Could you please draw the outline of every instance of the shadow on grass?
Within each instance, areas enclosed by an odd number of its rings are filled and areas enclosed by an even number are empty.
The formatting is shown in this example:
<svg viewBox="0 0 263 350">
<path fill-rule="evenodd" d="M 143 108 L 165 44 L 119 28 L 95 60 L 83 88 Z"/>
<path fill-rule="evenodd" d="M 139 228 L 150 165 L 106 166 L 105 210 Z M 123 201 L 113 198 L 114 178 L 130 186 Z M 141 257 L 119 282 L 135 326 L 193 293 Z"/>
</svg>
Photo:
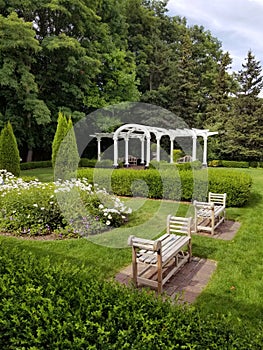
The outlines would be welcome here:
<svg viewBox="0 0 263 350">
<path fill-rule="evenodd" d="M 251 192 L 249 199 L 245 205 L 244 208 L 250 208 L 257 207 L 261 202 L 262 204 L 262 198 L 263 198 L 261 194 L 257 192 Z"/>
<path fill-rule="evenodd" d="M 255 303 L 245 303 L 241 301 L 235 300 L 236 295 L 236 290 L 231 287 L 224 295 L 220 295 L 204 291 L 197 299 L 195 305 L 200 308 L 201 313 L 203 313 L 204 317 L 214 309 L 214 312 L 217 314 L 227 315 L 231 323 L 243 329 L 248 329 L 255 334 L 258 338 L 260 344 L 263 345 L 263 331 L 262 333 L 263 325 L 262 319 L 263 313 L 263 306 L 261 302 Z M 230 295 L 225 295 L 227 293 Z"/>
</svg>

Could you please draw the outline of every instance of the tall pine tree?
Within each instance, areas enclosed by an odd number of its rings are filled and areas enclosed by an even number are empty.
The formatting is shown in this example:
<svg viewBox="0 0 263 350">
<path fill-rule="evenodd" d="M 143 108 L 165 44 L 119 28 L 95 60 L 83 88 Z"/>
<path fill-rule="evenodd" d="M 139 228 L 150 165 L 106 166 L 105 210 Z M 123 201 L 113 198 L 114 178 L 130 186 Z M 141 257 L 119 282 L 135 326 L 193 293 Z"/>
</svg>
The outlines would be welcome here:
<svg viewBox="0 0 263 350">
<path fill-rule="evenodd" d="M 234 76 L 239 87 L 235 98 L 232 99 L 233 103 L 226 126 L 226 130 L 224 142 L 224 147 L 222 150 L 222 156 L 229 159 L 253 161 L 262 159 L 263 137 L 263 107 L 262 100 L 259 95 L 263 87 L 263 82 L 262 69 L 259 61 L 257 61 L 251 51 L 249 50 L 245 61 L 242 65 L 242 69 Z"/>
</svg>

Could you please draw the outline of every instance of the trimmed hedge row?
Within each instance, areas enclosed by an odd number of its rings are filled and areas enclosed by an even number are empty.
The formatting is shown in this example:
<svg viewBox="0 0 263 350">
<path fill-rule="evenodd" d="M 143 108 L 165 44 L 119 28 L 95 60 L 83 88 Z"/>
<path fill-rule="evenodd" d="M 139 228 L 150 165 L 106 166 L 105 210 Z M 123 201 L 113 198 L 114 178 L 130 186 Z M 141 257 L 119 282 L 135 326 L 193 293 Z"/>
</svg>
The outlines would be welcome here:
<svg viewBox="0 0 263 350">
<path fill-rule="evenodd" d="M 152 169 L 146 170 L 122 169 L 113 170 L 107 169 L 81 169 L 77 171 L 79 177 L 86 177 L 89 182 L 98 184 L 100 187 L 104 187 L 107 191 L 120 196 L 145 196 L 149 198 L 191 201 L 194 199 L 201 200 L 206 200 L 208 191 L 220 193 L 227 192 L 227 206 L 243 206 L 249 198 L 252 181 L 251 177 L 247 174 L 232 170 L 220 169 L 213 169 L 193 171 L 184 171 L 156 170 Z"/>
<path fill-rule="evenodd" d="M 34 256 L 31 252 L 13 247 L 5 240 L 0 245 L 0 342 L 2 350 L 21 349 L 132 349 L 227 349 L 260 349 L 263 341 L 261 331 L 234 328 L 228 316 L 211 315 L 201 316 L 197 310 L 191 307 L 174 305 L 145 291 L 132 290 L 113 282 L 106 282 L 98 280 L 92 267 L 84 271 L 67 263 L 59 264 L 45 257 Z"/>
<path fill-rule="evenodd" d="M 50 159 L 49 161 L 40 161 L 30 162 L 20 163 L 20 169 L 22 170 L 26 170 L 40 168 L 47 168 L 52 167 L 52 163 Z"/>
<path fill-rule="evenodd" d="M 236 161 L 218 160 L 211 160 L 208 165 L 212 167 L 219 167 L 236 168 L 249 168 L 250 164 L 249 162 L 245 161 Z"/>
</svg>

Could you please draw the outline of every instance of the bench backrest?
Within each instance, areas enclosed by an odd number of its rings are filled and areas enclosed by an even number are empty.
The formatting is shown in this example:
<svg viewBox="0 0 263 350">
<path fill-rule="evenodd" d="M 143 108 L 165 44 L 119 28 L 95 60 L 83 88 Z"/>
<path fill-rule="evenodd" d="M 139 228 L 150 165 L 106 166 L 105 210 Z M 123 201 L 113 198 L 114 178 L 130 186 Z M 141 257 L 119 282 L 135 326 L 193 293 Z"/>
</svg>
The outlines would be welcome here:
<svg viewBox="0 0 263 350">
<path fill-rule="evenodd" d="M 191 228 L 192 218 L 177 217 L 170 215 L 168 215 L 167 220 L 167 234 L 162 236 L 163 241 L 168 238 L 170 234 L 188 235 L 191 236 Z M 162 240 L 156 239 L 158 240 L 152 240 L 143 238 L 139 238 L 134 236 L 129 236 L 128 241 L 128 245 L 137 248 L 144 249 L 147 251 L 157 251 L 161 248 L 162 244 Z"/>
<path fill-rule="evenodd" d="M 178 217 L 170 215 L 168 215 L 167 218 L 167 234 L 177 234 L 182 235 L 182 234 L 191 236 L 191 228 L 192 218 Z"/>
<path fill-rule="evenodd" d="M 211 203 L 215 203 L 213 204 L 224 206 L 225 208 L 226 204 L 226 193 L 224 193 L 222 194 L 209 192 L 209 194 L 208 201 Z"/>
</svg>

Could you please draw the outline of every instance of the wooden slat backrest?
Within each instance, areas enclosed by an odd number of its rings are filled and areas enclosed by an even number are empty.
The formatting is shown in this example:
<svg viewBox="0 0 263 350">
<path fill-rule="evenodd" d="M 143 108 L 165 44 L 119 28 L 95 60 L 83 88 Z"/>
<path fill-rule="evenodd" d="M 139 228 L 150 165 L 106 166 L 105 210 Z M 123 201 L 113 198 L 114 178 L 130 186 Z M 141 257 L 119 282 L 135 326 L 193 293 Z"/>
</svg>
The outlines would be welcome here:
<svg viewBox="0 0 263 350">
<path fill-rule="evenodd" d="M 208 201 L 211 203 L 218 204 L 216 205 L 221 205 L 225 207 L 226 205 L 226 193 L 221 194 L 209 192 L 209 196 Z"/>
<path fill-rule="evenodd" d="M 191 233 L 191 218 L 178 217 L 170 215 L 168 215 L 167 220 L 167 234 L 175 233 L 189 235 L 190 237 Z"/>
</svg>

